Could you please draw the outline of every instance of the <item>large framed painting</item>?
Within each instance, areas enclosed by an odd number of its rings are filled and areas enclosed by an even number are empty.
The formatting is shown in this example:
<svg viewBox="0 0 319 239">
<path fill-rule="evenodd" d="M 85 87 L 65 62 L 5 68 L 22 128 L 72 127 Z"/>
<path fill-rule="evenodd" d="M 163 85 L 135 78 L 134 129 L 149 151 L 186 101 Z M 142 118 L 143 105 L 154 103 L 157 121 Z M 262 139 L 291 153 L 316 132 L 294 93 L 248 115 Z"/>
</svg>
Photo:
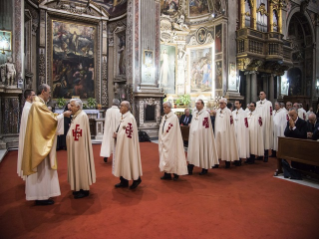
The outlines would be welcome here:
<svg viewBox="0 0 319 239">
<path fill-rule="evenodd" d="M 208 0 L 189 0 L 189 13 L 189 17 L 196 17 L 204 15 L 209 14 L 209 9 Z"/>
<path fill-rule="evenodd" d="M 161 44 L 160 55 L 160 85 L 163 89 L 166 94 L 175 94 L 176 76 L 176 61 L 177 49 L 175 45 L 173 45 Z"/>
<path fill-rule="evenodd" d="M 222 26 L 221 24 L 217 26 L 216 27 L 215 33 L 216 31 L 215 40 L 215 53 L 221 53 L 222 51 Z"/>
<path fill-rule="evenodd" d="M 212 46 L 207 46 L 200 48 L 190 48 L 189 51 L 190 60 L 189 61 L 189 74 L 191 90 L 191 93 L 210 92 L 212 91 L 213 62 L 213 56 L 212 52 L 213 48 Z"/>
<path fill-rule="evenodd" d="M 87 25 L 70 22 L 65 22 L 56 20 L 52 20 L 52 66 L 53 98 L 58 98 L 62 97 L 67 98 L 72 98 L 72 96 L 79 96 L 82 100 L 91 97 L 95 97 L 94 93 L 95 69 L 94 63 L 96 30 L 94 26 Z"/>
<path fill-rule="evenodd" d="M 160 5 L 161 3 L 161 13 L 164 14 L 169 15 L 173 15 L 177 13 L 179 4 L 179 1 L 182 1 L 180 0 L 161 0 Z"/>
<path fill-rule="evenodd" d="M 216 91 L 218 89 L 222 89 L 223 87 L 223 76 L 222 71 L 223 73 L 222 61 L 216 61 L 215 64 L 215 87 Z"/>
<path fill-rule="evenodd" d="M 155 83 L 155 64 L 154 51 L 150 50 L 143 50 L 142 75 L 142 83 L 145 84 L 154 85 Z"/>
</svg>

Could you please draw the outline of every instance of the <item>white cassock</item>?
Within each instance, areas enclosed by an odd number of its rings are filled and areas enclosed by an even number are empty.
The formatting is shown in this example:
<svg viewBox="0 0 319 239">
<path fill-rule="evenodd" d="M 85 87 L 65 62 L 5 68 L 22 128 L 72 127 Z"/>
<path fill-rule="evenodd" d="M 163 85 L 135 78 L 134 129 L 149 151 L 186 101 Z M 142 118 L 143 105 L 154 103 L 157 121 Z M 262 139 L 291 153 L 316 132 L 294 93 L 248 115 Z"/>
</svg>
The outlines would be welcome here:
<svg viewBox="0 0 319 239">
<path fill-rule="evenodd" d="M 24 147 L 24 141 L 27 124 L 29 112 L 32 105 L 33 104 L 27 101 L 26 101 L 22 112 L 20 128 L 19 137 L 18 159 L 17 166 L 17 173 L 24 181 L 26 178 L 27 177 L 23 175 L 23 172 L 21 168 L 23 151 Z"/>
<path fill-rule="evenodd" d="M 57 170 L 51 169 L 52 161 L 56 161 L 56 153 L 57 135 L 64 135 L 64 116 L 65 115 L 61 114 L 57 116 L 57 122 L 58 120 L 56 131 L 56 135 L 53 142 L 52 148 L 48 156 L 39 164 L 37 168 L 37 172 L 28 176 L 26 180 L 26 200 L 46 200 L 51 197 L 55 197 L 61 195 L 60 187 L 59 182 Z"/>
<path fill-rule="evenodd" d="M 236 139 L 234 125 L 234 120 L 232 116 L 232 112 L 226 107 L 223 109 L 218 109 L 216 113 L 215 122 L 215 131 L 216 147 L 219 160 L 220 159 L 224 161 L 234 161 L 239 160 L 237 141 Z"/>
<path fill-rule="evenodd" d="M 142 177 L 142 167 L 141 163 L 140 150 L 137 125 L 134 117 L 129 111 L 123 115 L 118 128 L 117 137 L 115 144 L 115 151 L 113 157 L 115 162 L 113 163 L 114 167 L 114 171 L 113 172 L 114 176 L 118 177 L 122 176 L 125 180 L 138 180 L 141 175 Z"/>
<path fill-rule="evenodd" d="M 72 190 L 79 191 L 80 189 L 85 190 L 89 190 L 91 185 L 96 182 L 96 175 L 92 145 L 91 140 L 91 135 L 90 130 L 89 119 L 87 115 L 83 110 L 79 110 L 73 117 L 68 133 L 66 137 L 68 160 L 68 180 L 70 184 Z"/>
<path fill-rule="evenodd" d="M 299 118 L 304 120 L 307 121 L 308 119 L 308 115 L 306 111 L 302 108 L 299 108 L 298 111 L 298 116 Z"/>
<path fill-rule="evenodd" d="M 177 116 L 171 111 L 169 114 L 163 116 L 162 119 L 159 130 L 159 148 L 160 160 L 159 167 L 161 172 L 163 171 L 167 173 L 173 173 L 179 175 L 184 175 L 188 174 L 187 164 L 184 149 L 182 136 L 179 121 Z"/>
<path fill-rule="evenodd" d="M 238 152 L 239 158 L 248 158 L 250 157 L 249 144 L 249 134 L 248 123 L 247 114 L 241 107 L 239 110 L 235 109 L 232 113 L 234 121 L 235 134 L 236 136 L 238 148 Z"/>
<path fill-rule="evenodd" d="M 255 110 L 255 111 L 249 113 L 248 116 L 249 134 L 250 150 L 250 154 L 258 156 L 263 156 L 264 154 L 264 145 L 263 138 L 264 140 L 263 133 L 263 126 L 262 128 L 263 122 L 262 117 L 259 113 L 259 112 Z"/>
<path fill-rule="evenodd" d="M 273 144 L 273 120 L 272 116 L 273 110 L 272 103 L 266 99 L 259 101 L 256 104 L 256 111 L 258 111 L 262 118 L 263 125 L 264 149 L 267 150 L 272 148 Z"/>
<path fill-rule="evenodd" d="M 245 112 L 247 115 L 250 111 L 250 109 L 248 108 L 247 109 L 246 107 Z"/>
<path fill-rule="evenodd" d="M 217 164 L 219 164 L 218 159 L 213 131 L 211 122 L 210 115 L 205 109 L 200 110 L 198 113 L 197 109 L 193 114 L 192 121 L 190 126 L 189 133 L 188 152 L 187 157 L 187 161 L 191 164 L 204 169 L 208 169 Z"/>
<path fill-rule="evenodd" d="M 116 131 L 120 121 L 121 115 L 118 107 L 116 106 L 112 106 L 106 111 L 105 115 L 104 134 L 100 152 L 100 156 L 103 157 L 111 157 L 109 156 L 113 153 L 114 147 L 114 142 L 113 133 Z"/>
<path fill-rule="evenodd" d="M 285 137 L 284 134 L 285 129 L 287 125 L 287 114 L 285 110 L 283 109 L 279 109 L 278 111 L 274 111 L 273 115 L 273 119 L 274 127 L 273 126 L 274 134 L 273 147 L 272 149 L 276 151 L 278 150 L 278 137 Z"/>
</svg>

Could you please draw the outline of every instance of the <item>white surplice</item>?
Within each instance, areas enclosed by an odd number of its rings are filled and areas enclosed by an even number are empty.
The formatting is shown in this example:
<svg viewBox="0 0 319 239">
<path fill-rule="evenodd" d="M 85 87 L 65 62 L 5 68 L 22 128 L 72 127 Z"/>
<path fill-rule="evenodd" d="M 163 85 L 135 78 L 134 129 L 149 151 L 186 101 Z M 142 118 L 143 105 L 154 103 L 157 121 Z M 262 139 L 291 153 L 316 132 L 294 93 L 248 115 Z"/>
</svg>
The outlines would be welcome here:
<svg viewBox="0 0 319 239">
<path fill-rule="evenodd" d="M 247 115 L 248 119 L 249 131 L 250 153 L 250 154 L 258 156 L 263 156 L 264 154 L 264 145 L 263 138 L 264 140 L 263 133 L 263 127 L 264 121 L 263 123 L 262 117 L 256 109 L 255 111 L 251 112 Z"/>
<path fill-rule="evenodd" d="M 26 101 L 22 112 L 20 128 L 19 137 L 18 159 L 17 164 L 17 173 L 24 181 L 26 177 L 26 176 L 23 175 L 23 172 L 21 168 L 22 158 L 24 146 L 24 141 L 25 135 L 28 119 L 29 112 L 32 105 L 33 104 L 27 101 Z"/>
<path fill-rule="evenodd" d="M 277 151 L 278 149 L 278 137 L 285 137 L 284 134 L 285 129 L 287 124 L 287 114 L 285 110 L 283 109 L 279 109 L 278 111 L 274 111 L 273 118 L 274 126 L 273 131 L 274 129 L 274 138 L 273 142 L 274 142 L 273 146 L 273 150 Z"/>
<path fill-rule="evenodd" d="M 298 111 L 298 116 L 299 118 L 304 120 L 307 121 L 308 119 L 308 115 L 306 111 L 302 108 L 299 108 Z"/>
<path fill-rule="evenodd" d="M 220 159 L 224 161 L 234 161 L 239 160 L 238 149 L 238 147 L 235 134 L 234 123 L 234 119 L 233 119 L 231 111 L 226 107 L 223 109 L 218 109 L 216 113 L 215 122 L 215 133 L 216 147 L 219 160 Z"/>
<path fill-rule="evenodd" d="M 189 137 L 188 148 L 187 161 L 191 164 L 201 168 L 208 169 L 217 164 L 219 164 L 218 159 L 213 131 L 211 122 L 210 115 L 204 108 L 200 111 L 194 111 L 189 131 Z"/>
<path fill-rule="evenodd" d="M 236 137 L 238 148 L 238 152 L 239 158 L 248 158 L 250 157 L 249 144 L 249 132 L 247 114 L 241 107 L 238 111 L 237 109 L 232 112 Z"/>
<path fill-rule="evenodd" d="M 171 111 L 169 114 L 163 116 L 159 129 L 159 149 L 160 161 L 159 165 L 160 171 L 163 171 L 167 173 L 173 173 L 179 175 L 184 175 L 188 174 L 187 165 L 184 149 L 182 136 L 179 121 L 177 116 Z"/>
<path fill-rule="evenodd" d="M 273 110 L 272 103 L 266 99 L 259 101 L 256 104 L 256 110 L 254 111 L 258 111 L 262 118 L 263 124 L 263 135 L 264 149 L 267 150 L 272 148 L 273 144 L 273 117 L 272 119 Z"/>
<path fill-rule="evenodd" d="M 105 116 L 104 133 L 103 140 L 101 145 L 100 156 L 103 157 L 110 157 L 114 150 L 114 141 L 113 134 L 117 129 L 119 125 L 121 116 L 119 109 L 117 106 L 112 106 L 106 111 Z"/>
<path fill-rule="evenodd" d="M 36 173 L 29 175 L 26 179 L 26 200 L 46 200 L 51 197 L 55 197 L 61 195 L 60 187 L 59 182 L 57 170 L 51 169 L 51 165 L 55 163 L 49 163 L 56 160 L 56 153 L 57 135 L 61 135 L 64 134 L 64 115 L 60 114 L 57 118 L 57 122 L 56 135 L 53 143 L 52 148 L 48 156 L 38 165 Z"/>
</svg>

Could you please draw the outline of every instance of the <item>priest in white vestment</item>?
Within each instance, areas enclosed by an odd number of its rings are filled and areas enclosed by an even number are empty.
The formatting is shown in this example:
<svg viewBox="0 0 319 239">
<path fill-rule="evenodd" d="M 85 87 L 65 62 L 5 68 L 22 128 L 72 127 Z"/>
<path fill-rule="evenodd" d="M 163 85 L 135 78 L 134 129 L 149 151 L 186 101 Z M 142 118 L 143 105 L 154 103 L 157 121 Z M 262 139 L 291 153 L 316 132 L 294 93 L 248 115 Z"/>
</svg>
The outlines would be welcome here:
<svg viewBox="0 0 319 239">
<path fill-rule="evenodd" d="M 249 144 L 249 134 L 248 123 L 247 114 L 242 108 L 242 102 L 238 100 L 235 100 L 235 106 L 236 108 L 232 113 L 233 118 L 236 137 L 238 148 L 238 150 L 239 160 L 237 164 L 235 161 L 236 165 L 241 165 L 241 159 L 246 159 L 250 157 Z"/>
<path fill-rule="evenodd" d="M 268 162 L 269 149 L 271 149 L 273 145 L 273 120 L 272 116 L 273 112 L 273 107 L 271 102 L 266 99 L 266 93 L 262 90 L 259 95 L 260 99 L 261 100 L 256 103 L 256 110 L 261 114 L 263 123 L 263 134 L 264 140 L 263 138 L 264 144 L 264 162 Z M 262 156 L 258 158 L 262 159 Z"/>
<path fill-rule="evenodd" d="M 264 124 L 261 114 L 256 109 L 256 103 L 251 101 L 250 106 L 250 113 L 248 113 L 249 138 L 250 146 L 249 145 L 250 151 L 250 158 L 247 159 L 245 163 L 253 164 L 255 161 L 256 156 L 262 156 L 264 153 L 264 145 L 263 138 L 264 140 L 263 131 L 263 122 Z"/>
<path fill-rule="evenodd" d="M 118 99 L 113 99 L 113 105 L 106 111 L 105 115 L 104 134 L 101 146 L 100 155 L 102 157 L 104 157 L 104 161 L 107 162 L 107 160 L 111 155 L 113 153 L 114 147 L 114 141 L 113 134 L 116 130 L 119 124 L 121 116 L 119 109 L 119 105 L 120 103 Z"/>
<path fill-rule="evenodd" d="M 29 114 L 26 133 L 24 143 L 25 141 L 22 162 L 23 175 L 27 176 L 26 183 L 26 200 L 36 200 L 36 205 L 51 205 L 55 202 L 49 197 L 55 197 L 61 195 L 57 170 L 56 150 L 57 136 L 64 133 L 64 117 L 70 117 L 71 113 L 70 111 L 66 111 L 62 114 L 56 116 L 50 111 L 46 105 L 46 103 L 49 99 L 51 94 L 51 87 L 45 84 L 43 84 L 38 87 L 38 97 L 36 97 L 31 107 Z"/>
<path fill-rule="evenodd" d="M 194 166 L 203 168 L 200 175 L 204 175 L 208 173 L 208 169 L 214 166 L 219 164 L 218 159 L 213 131 L 209 113 L 204 108 L 204 104 L 203 100 L 199 99 L 196 103 L 196 109 L 193 113 L 192 120 L 189 131 L 189 139 L 187 159 L 188 163 L 188 174 L 192 176 Z"/>
<path fill-rule="evenodd" d="M 273 115 L 273 119 L 274 125 L 273 129 L 274 137 L 273 144 L 272 157 L 276 157 L 276 153 L 278 149 L 278 137 L 285 137 L 284 134 L 285 129 L 287 124 L 287 113 L 285 109 L 284 108 L 280 108 L 280 106 L 278 102 L 275 102 L 275 109 Z"/>
<path fill-rule="evenodd" d="M 91 185 L 96 182 L 96 175 L 92 145 L 91 141 L 91 137 L 89 119 L 86 113 L 82 110 L 83 104 L 80 99 L 71 99 L 70 103 L 71 107 L 72 115 L 72 119 L 70 127 L 68 133 L 66 137 L 67 148 L 68 162 L 68 181 L 73 191 L 74 198 L 77 199 L 85 197 L 89 195 L 89 190 Z"/>
<path fill-rule="evenodd" d="M 225 161 L 226 168 L 230 168 L 230 162 L 239 161 L 238 148 L 234 126 L 234 120 L 230 109 L 226 107 L 227 101 L 226 97 L 219 100 L 219 104 L 220 108 L 217 111 L 215 119 L 215 136 L 218 159 Z"/>
<path fill-rule="evenodd" d="M 161 172 L 165 171 L 164 172 L 164 176 L 160 178 L 164 180 L 169 180 L 172 178 L 171 174 L 175 175 L 174 176 L 174 180 L 178 179 L 180 175 L 184 175 L 188 174 L 187 168 L 187 164 L 184 149 L 182 136 L 178 117 L 174 114 L 175 113 L 171 110 L 172 106 L 170 102 L 165 102 L 163 105 L 163 109 L 165 114 L 162 119 L 159 129 L 159 152 L 160 158 L 159 167 Z"/>
<path fill-rule="evenodd" d="M 28 89 L 24 91 L 24 93 L 25 103 L 23 109 L 21 119 L 20 129 L 19 136 L 18 158 L 17 167 L 17 173 L 24 181 L 26 177 L 23 175 L 23 171 L 21 170 L 22 162 L 22 158 L 24 146 L 24 142 L 25 134 L 27 126 L 28 117 L 30 109 L 32 105 L 32 103 L 35 97 L 35 92 L 31 90 Z"/>
<path fill-rule="evenodd" d="M 121 118 L 120 123 L 113 135 L 115 139 L 115 151 L 113 155 L 114 165 L 114 176 L 120 177 L 120 182 L 114 186 L 117 188 L 124 187 L 128 187 L 128 180 L 133 180 L 133 183 L 130 187 L 130 189 L 135 189 L 141 183 L 142 169 L 139 141 L 138 134 L 138 130 L 135 118 L 130 111 L 131 107 L 129 101 L 123 101 L 120 106 Z"/>
<path fill-rule="evenodd" d="M 299 103 L 298 108 L 299 106 L 298 113 L 298 117 L 306 121 L 308 120 L 308 115 L 306 111 L 303 107 L 302 103 Z"/>
</svg>

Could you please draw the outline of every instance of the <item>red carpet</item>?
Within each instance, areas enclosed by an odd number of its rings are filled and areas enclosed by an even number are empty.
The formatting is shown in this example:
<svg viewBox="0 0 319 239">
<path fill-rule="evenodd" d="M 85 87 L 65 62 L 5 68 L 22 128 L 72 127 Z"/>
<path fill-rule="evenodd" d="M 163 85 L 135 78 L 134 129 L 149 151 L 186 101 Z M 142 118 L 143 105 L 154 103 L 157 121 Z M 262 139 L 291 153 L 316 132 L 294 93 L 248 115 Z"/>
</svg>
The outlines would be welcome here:
<svg viewBox="0 0 319 239">
<path fill-rule="evenodd" d="M 92 186 L 89 198 L 74 200 L 67 182 L 67 165 L 66 151 L 58 151 L 58 170 L 62 195 L 56 198 L 54 206 L 34 206 L 34 202 L 25 200 L 24 183 L 16 174 L 17 151 L 9 152 L 0 164 L 0 238 L 108 238 L 112 239 L 123 238 L 262 238 L 295 238 L 306 239 L 319 238 L 319 190 L 277 179 L 272 177 L 275 168 L 275 159 L 271 158 L 269 163 L 258 162 L 254 165 L 246 165 L 239 167 L 232 166 L 229 170 L 222 168 L 209 170 L 209 174 L 205 176 L 198 175 L 201 169 L 195 168 L 193 176 L 182 176 L 178 182 L 158 180 L 162 175 L 158 168 L 158 149 L 156 144 L 148 143 L 141 143 L 141 152 L 144 175 L 142 183 L 135 192 L 128 189 L 115 189 L 114 185 L 120 180 L 111 175 L 111 162 L 104 163 L 103 159 L 99 157 L 100 145 L 94 145 L 94 151 L 97 175 L 97 183 Z"/>
</svg>

